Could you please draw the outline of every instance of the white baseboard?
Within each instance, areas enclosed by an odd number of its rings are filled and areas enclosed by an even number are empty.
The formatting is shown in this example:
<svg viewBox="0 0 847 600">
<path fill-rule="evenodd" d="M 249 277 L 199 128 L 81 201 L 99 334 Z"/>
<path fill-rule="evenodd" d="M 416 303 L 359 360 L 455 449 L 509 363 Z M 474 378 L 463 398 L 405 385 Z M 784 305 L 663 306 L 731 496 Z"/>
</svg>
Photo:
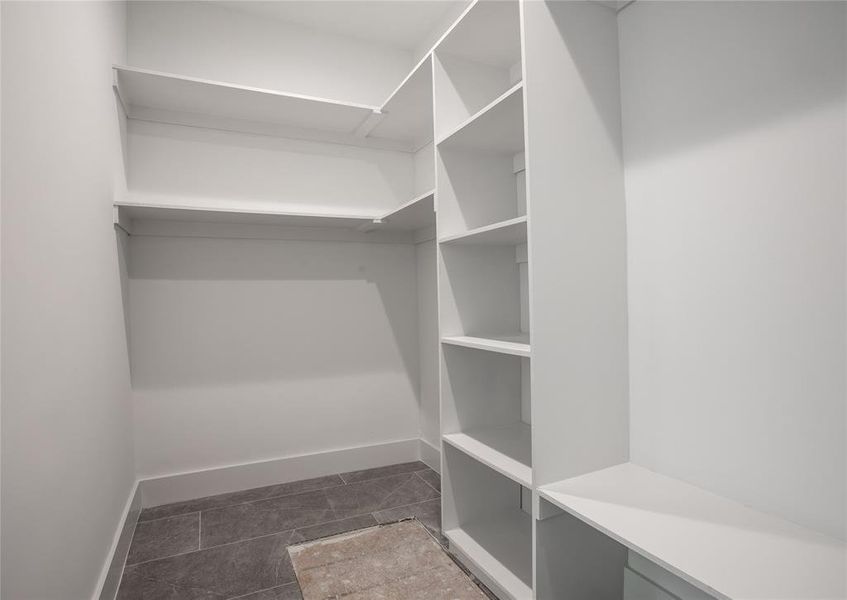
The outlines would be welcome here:
<svg viewBox="0 0 847 600">
<path fill-rule="evenodd" d="M 125 505 L 119 525 L 115 533 L 108 557 L 103 569 L 93 599 L 98 600 L 114 600 L 116 596 L 134 532 L 142 508 L 141 493 L 138 480 L 136 481 Z"/>
<path fill-rule="evenodd" d="M 182 473 L 140 480 L 143 506 L 148 507 L 207 496 L 345 472 L 383 466 L 422 459 L 419 438 L 405 440 L 262 461 Z"/>
<path fill-rule="evenodd" d="M 419 439 L 420 447 L 420 460 L 432 469 L 438 473 L 440 473 L 441 468 L 440 461 L 440 449 L 422 438 Z"/>
</svg>

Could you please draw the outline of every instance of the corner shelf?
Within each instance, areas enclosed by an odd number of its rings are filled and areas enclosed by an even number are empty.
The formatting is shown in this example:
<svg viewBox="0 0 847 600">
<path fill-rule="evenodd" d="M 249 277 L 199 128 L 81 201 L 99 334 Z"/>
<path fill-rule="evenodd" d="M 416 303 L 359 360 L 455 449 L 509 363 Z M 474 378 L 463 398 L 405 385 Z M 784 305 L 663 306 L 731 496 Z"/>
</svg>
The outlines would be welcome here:
<svg viewBox="0 0 847 600">
<path fill-rule="evenodd" d="M 515 600 L 526 600 L 532 597 L 532 528 L 531 517 L 518 508 L 484 519 L 467 523 L 460 527 L 444 531 L 452 549 L 463 558 L 469 561 L 492 580 Z"/>
<path fill-rule="evenodd" d="M 439 240 L 440 244 L 471 245 L 518 245 L 527 243 L 527 216 L 523 216 L 512 219 L 473 229 L 463 233 L 446 236 Z"/>
<path fill-rule="evenodd" d="M 503 427 L 477 428 L 462 432 L 443 435 L 444 441 L 526 488 L 532 488 L 531 447 L 531 427 L 527 424 L 520 422 Z"/>
<path fill-rule="evenodd" d="M 431 142 L 433 137 L 432 55 L 427 54 L 393 92 L 379 109 L 381 117 L 366 134 L 369 138 L 394 140 L 408 145 L 410 150 L 417 150 Z"/>
<path fill-rule="evenodd" d="M 529 334 L 519 333 L 521 334 L 507 335 L 499 334 L 485 337 L 471 336 L 444 336 L 441 341 L 444 344 L 464 347 L 524 357 L 530 357 Z"/>
<path fill-rule="evenodd" d="M 523 83 L 519 82 L 482 109 L 448 133 L 437 142 L 440 148 L 462 149 L 492 154 L 506 154 L 513 155 L 524 151 L 523 100 Z"/>
<path fill-rule="evenodd" d="M 370 223 L 360 226 L 360 231 L 383 230 L 404 230 L 411 231 L 435 226 L 434 190 L 430 190 L 412 199 L 394 210 L 374 219 Z"/>
<path fill-rule="evenodd" d="M 668 570 L 698 588 L 723 600 L 753 600 L 765 598 L 847 598 L 847 581 L 844 576 L 844 567 L 847 562 L 847 544 L 772 516 L 673 478 L 658 474 L 631 463 L 626 463 L 538 488 L 541 497 Z"/>
</svg>

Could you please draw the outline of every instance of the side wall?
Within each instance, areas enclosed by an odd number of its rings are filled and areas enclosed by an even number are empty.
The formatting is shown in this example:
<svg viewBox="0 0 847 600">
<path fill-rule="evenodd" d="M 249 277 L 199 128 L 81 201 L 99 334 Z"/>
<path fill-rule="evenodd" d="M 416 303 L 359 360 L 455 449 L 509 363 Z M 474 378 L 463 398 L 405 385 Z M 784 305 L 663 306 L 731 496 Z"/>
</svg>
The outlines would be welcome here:
<svg viewBox="0 0 847 600">
<path fill-rule="evenodd" d="M 94 593 L 134 480 L 128 361 L 123 320 L 116 235 L 112 225 L 113 188 L 120 179 L 119 119 L 111 86 L 111 63 L 125 60 L 125 9 L 121 3 L 59 3 L 2 3 L 2 279 L 2 597 L 11 600 L 84 600 Z"/>
<path fill-rule="evenodd" d="M 655 2 L 639 0 L 619 14 L 628 226 L 631 401 L 631 454 L 633 461 L 836 536 L 847 537 L 847 425 L 845 375 L 845 130 L 847 7 L 843 2 Z"/>
</svg>

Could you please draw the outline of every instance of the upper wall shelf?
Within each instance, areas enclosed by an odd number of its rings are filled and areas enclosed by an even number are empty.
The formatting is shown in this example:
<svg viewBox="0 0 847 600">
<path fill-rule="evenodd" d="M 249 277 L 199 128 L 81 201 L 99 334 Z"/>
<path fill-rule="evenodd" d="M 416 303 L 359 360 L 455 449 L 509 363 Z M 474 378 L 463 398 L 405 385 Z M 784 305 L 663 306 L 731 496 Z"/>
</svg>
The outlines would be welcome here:
<svg viewBox="0 0 847 600">
<path fill-rule="evenodd" d="M 114 87 L 129 117 L 139 119 L 240 131 L 264 133 L 301 138 L 332 140 L 356 140 L 356 131 L 379 111 L 379 107 L 243 86 L 167 73 L 114 65 Z"/>
<path fill-rule="evenodd" d="M 626 463 L 539 488 L 540 495 L 550 502 L 653 561 L 705 592 L 725 600 L 760 600 L 764 598 L 847 598 L 847 581 L 844 570 L 847 559 L 847 544 L 763 513 L 678 480 L 658 474 L 631 463 Z"/>
<path fill-rule="evenodd" d="M 446 135 L 438 142 L 439 148 L 454 148 L 489 153 L 514 155 L 524 151 L 523 103 L 523 83 L 519 82 Z"/>
<path fill-rule="evenodd" d="M 381 117 L 367 133 L 368 137 L 377 140 L 392 140 L 407 144 L 414 151 L 432 142 L 433 136 L 432 57 L 428 54 L 412 71 L 389 97 L 380 109 Z"/>
<path fill-rule="evenodd" d="M 326 213 L 307 213 L 229 208 L 198 208 L 183 206 L 173 206 L 124 202 L 114 204 L 119 213 L 121 220 L 173 221 L 188 222 L 246 224 L 274 225 L 308 227 L 337 227 L 354 229 L 365 223 L 372 222 L 372 217 Z"/>
<path fill-rule="evenodd" d="M 410 152 L 415 151 L 432 140 L 432 79 L 431 58 L 428 54 L 397 88 L 382 107 L 307 96 L 124 66 L 114 66 L 114 88 L 128 116 L 134 119 L 329 142 Z"/>
</svg>

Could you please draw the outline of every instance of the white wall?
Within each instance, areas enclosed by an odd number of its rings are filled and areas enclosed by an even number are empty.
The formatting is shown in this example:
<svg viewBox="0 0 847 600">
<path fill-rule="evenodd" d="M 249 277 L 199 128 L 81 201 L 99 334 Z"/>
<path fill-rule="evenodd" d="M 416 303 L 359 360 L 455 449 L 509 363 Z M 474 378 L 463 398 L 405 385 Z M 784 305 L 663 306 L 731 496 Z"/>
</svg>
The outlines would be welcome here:
<svg viewBox="0 0 847 600">
<path fill-rule="evenodd" d="M 129 167 L 128 183 L 131 193 L 143 195 L 145 200 L 156 202 L 155 196 L 167 196 L 163 202 L 189 206 L 211 207 L 237 204 L 245 208 L 374 215 L 393 209 L 413 196 L 414 172 L 413 155 L 409 153 L 369 149 L 335 144 L 311 142 L 130 120 L 128 129 Z"/>
<path fill-rule="evenodd" d="M 436 251 L 436 242 L 432 240 L 415 245 L 418 304 L 418 327 L 420 387 L 419 393 L 420 409 L 420 436 L 427 442 L 436 448 L 440 448 L 441 431 L 439 418 L 440 408 L 439 404 L 438 373 L 439 348 L 437 310 Z"/>
<path fill-rule="evenodd" d="M 380 105 L 413 67 L 411 52 L 317 31 L 210 3 L 194 2 L 129 2 L 128 63 L 133 66 L 240 84 L 353 102 Z"/>
<path fill-rule="evenodd" d="M 632 460 L 833 535 L 847 538 L 847 412 L 845 408 L 845 163 L 846 4 L 800 2 L 654 2 L 640 0 L 619 14 L 628 223 Z"/>
<path fill-rule="evenodd" d="M 143 477 L 418 437 L 418 378 L 417 307 L 414 246 L 407 244 L 348 243 L 253 240 L 132 237 L 130 250 L 131 346 L 138 471 Z"/>
<path fill-rule="evenodd" d="M 112 225 L 113 187 L 120 168 L 118 116 L 111 86 L 111 63 L 125 60 L 125 8 L 119 3 L 3 3 L 2 8 L 2 323 L 2 598 L 9 600 L 82 600 L 93 595 L 134 480 L 129 382 L 115 232 Z"/>
</svg>

